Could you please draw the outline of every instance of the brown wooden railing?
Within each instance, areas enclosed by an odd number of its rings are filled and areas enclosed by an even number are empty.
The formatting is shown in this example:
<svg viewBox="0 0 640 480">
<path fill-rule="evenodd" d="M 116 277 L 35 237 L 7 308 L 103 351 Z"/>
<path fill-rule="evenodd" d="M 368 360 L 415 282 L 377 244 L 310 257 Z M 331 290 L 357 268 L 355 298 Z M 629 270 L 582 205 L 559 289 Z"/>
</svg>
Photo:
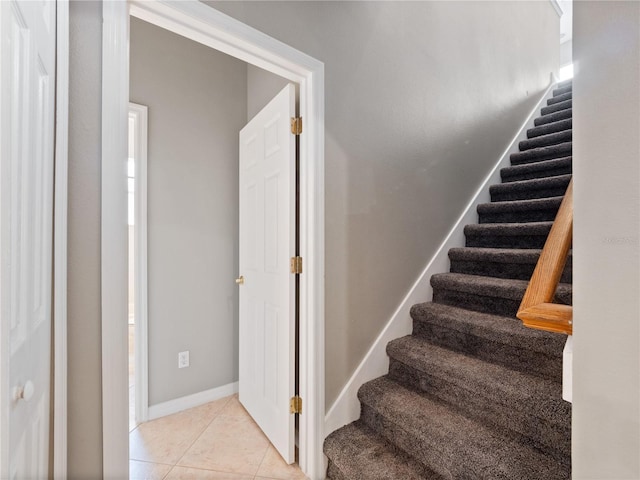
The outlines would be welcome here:
<svg viewBox="0 0 640 480">
<path fill-rule="evenodd" d="M 560 333 L 572 334 L 572 306 L 552 303 L 556 290 L 564 269 L 572 241 L 573 206 L 572 179 L 569 184 L 552 227 L 518 311 L 517 316 L 527 327 Z"/>
</svg>

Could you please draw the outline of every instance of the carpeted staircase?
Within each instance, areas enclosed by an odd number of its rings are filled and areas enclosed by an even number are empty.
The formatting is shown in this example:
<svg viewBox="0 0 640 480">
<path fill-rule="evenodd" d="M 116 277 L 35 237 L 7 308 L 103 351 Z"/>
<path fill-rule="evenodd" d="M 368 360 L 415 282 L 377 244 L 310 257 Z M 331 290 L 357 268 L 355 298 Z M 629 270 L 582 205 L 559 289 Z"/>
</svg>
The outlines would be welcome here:
<svg viewBox="0 0 640 480">
<path fill-rule="evenodd" d="M 412 307 L 413 334 L 388 343 L 389 373 L 362 386 L 358 394 L 361 404 L 361 419 L 330 434 L 323 447 L 329 460 L 327 477 L 334 480 L 449 479 L 557 480 L 570 478 L 571 405 L 562 399 L 562 354 L 566 336 L 525 328 L 515 315 L 571 177 L 572 132 L 571 83 L 559 83 L 519 148 L 520 152 L 511 155 L 511 167 L 501 169 L 502 183 L 490 188 L 492 202 L 478 206 L 479 223 L 465 226 L 466 247 L 450 249 L 451 272 L 432 276 L 433 301 Z M 571 256 L 555 296 L 558 303 L 571 303 Z"/>
</svg>

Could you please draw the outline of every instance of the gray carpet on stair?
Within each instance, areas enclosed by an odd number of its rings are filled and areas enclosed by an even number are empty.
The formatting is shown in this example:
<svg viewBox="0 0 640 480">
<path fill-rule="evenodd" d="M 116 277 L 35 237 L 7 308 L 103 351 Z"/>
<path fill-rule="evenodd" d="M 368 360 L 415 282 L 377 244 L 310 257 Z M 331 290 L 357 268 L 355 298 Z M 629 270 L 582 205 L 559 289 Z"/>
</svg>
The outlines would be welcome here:
<svg viewBox="0 0 640 480">
<path fill-rule="evenodd" d="M 490 193 L 492 202 L 533 199 L 555 197 L 563 197 L 571 177 L 570 173 L 565 175 L 558 175 L 550 177 L 536 178 L 525 180 L 515 181 L 494 185 L 490 187 Z"/>
<path fill-rule="evenodd" d="M 572 171 L 572 156 L 542 161 L 538 162 L 506 167 L 500 170 L 501 180 L 506 183 L 523 180 L 545 178 L 562 175 L 571 175 Z"/>
<path fill-rule="evenodd" d="M 411 311 L 413 322 L 413 335 L 424 339 L 430 343 L 473 356 L 480 359 L 551 380 L 557 381 L 562 371 L 562 353 L 564 342 L 561 336 L 524 327 L 522 323 L 512 318 L 488 314 L 431 302 L 415 305 Z"/>
<path fill-rule="evenodd" d="M 357 393 L 362 407 L 360 419 L 328 435 L 324 448 L 328 461 L 327 478 L 334 480 L 498 480 L 566 480 L 571 478 L 571 405 L 562 399 L 562 354 L 566 336 L 526 328 L 515 316 L 572 175 L 572 98 L 571 81 L 558 84 L 524 140 L 519 143 L 519 152 L 510 156 L 511 166 L 500 170 L 502 183 L 489 187 L 491 202 L 478 205 L 478 223 L 464 226 L 465 246 L 449 250 L 450 272 L 432 275 L 433 300 L 412 306 L 413 334 L 391 341 L 386 348 L 390 361 L 389 374 L 364 384 Z M 556 303 L 572 304 L 572 259 L 570 254 L 554 299 Z"/>
<path fill-rule="evenodd" d="M 572 110 L 573 109 L 570 108 L 562 110 L 539 117 L 534 120 L 534 126 L 537 127 L 548 124 L 556 122 L 562 120 L 572 118 Z"/>
<path fill-rule="evenodd" d="M 519 143 L 519 149 L 523 151 L 546 146 L 558 144 L 566 142 L 571 142 L 572 138 L 572 130 L 562 130 L 564 131 L 555 132 L 535 137 L 532 139 L 524 140 Z"/>
<path fill-rule="evenodd" d="M 572 129 L 572 118 L 561 120 L 555 122 L 542 125 L 538 127 L 531 128 L 527 130 L 527 138 L 531 139 L 540 136 L 558 132 Z"/>
<path fill-rule="evenodd" d="M 556 145 L 544 146 L 516 153 L 510 154 L 511 165 L 518 165 L 546 160 L 571 156 L 572 152 L 572 142 L 565 142 Z"/>
</svg>

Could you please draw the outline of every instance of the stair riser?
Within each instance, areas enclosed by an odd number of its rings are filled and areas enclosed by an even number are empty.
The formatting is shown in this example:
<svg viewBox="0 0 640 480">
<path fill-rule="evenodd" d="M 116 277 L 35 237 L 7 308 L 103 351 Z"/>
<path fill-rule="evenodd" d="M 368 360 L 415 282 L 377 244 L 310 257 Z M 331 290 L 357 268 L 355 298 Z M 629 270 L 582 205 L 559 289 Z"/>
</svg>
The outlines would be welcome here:
<svg viewBox="0 0 640 480">
<path fill-rule="evenodd" d="M 561 452 L 570 452 L 570 409 L 563 405 L 561 398 L 556 406 L 557 410 L 550 416 L 556 423 L 533 416 L 524 411 L 518 411 L 515 402 L 506 396 L 499 397 L 491 392 L 470 391 L 440 377 L 419 371 L 392 358 L 390 359 L 389 377 L 400 383 L 434 396 L 445 403 L 455 407 L 469 417 L 492 427 L 498 427 L 513 433 L 524 443 L 529 444 L 550 454 L 556 459 L 568 461 Z"/>
<path fill-rule="evenodd" d="M 572 93 L 573 92 L 569 91 L 561 94 L 555 95 L 551 98 L 547 100 L 547 105 L 553 105 L 561 102 L 564 101 L 572 99 Z"/>
<path fill-rule="evenodd" d="M 503 189 L 492 191 L 490 193 L 492 202 L 527 200 L 563 196 L 566 191 L 568 181 L 567 184 L 561 184 L 552 188 L 528 189 Z"/>
<path fill-rule="evenodd" d="M 527 130 L 527 137 L 530 139 L 545 135 L 551 134 L 567 130 L 572 129 L 572 120 L 570 117 L 569 119 L 561 120 L 557 122 L 551 123 L 537 127 Z"/>
<path fill-rule="evenodd" d="M 536 222 L 553 221 L 557 215 L 558 207 L 553 207 L 555 208 L 540 210 L 522 211 L 494 213 L 479 213 L 479 224 L 496 223 L 517 223 Z"/>
<path fill-rule="evenodd" d="M 480 312 L 510 317 L 515 317 L 518 309 L 521 302 L 521 298 L 516 300 L 499 297 L 494 297 L 466 292 L 444 289 L 438 287 L 433 290 L 433 302 L 443 304 Z"/>
<path fill-rule="evenodd" d="M 570 108 L 546 115 L 534 119 L 534 126 L 536 127 L 556 122 L 560 120 L 569 119 L 567 118 L 572 118 L 572 109 Z"/>
<path fill-rule="evenodd" d="M 553 357 L 516 346 L 500 343 L 451 328 L 447 328 L 424 319 L 413 319 L 413 335 L 423 338 L 433 344 L 476 357 L 489 362 L 506 366 L 514 370 L 532 374 L 551 380 L 556 380 L 562 376 L 562 357 Z"/>
<path fill-rule="evenodd" d="M 506 183 L 524 180 L 530 180 L 540 178 L 546 178 L 563 175 L 572 174 L 572 166 L 570 162 L 552 167 L 539 170 L 523 171 L 512 171 L 504 169 L 501 172 L 501 176 L 503 183 Z"/>
<path fill-rule="evenodd" d="M 515 166 L 554 159 L 572 156 L 572 142 L 566 142 L 564 143 L 548 147 L 543 147 L 539 149 L 528 150 L 524 152 L 514 153 L 510 155 L 511 166 Z"/>
<path fill-rule="evenodd" d="M 535 263 L 502 263 L 487 261 L 481 261 L 451 260 L 450 265 L 450 272 L 493 277 L 509 279 L 526 280 L 530 280 L 536 265 Z M 561 282 L 566 283 L 572 283 L 572 270 L 571 265 L 568 265 L 563 272 Z"/>
<path fill-rule="evenodd" d="M 466 247 L 473 247 L 496 248 L 543 248 L 547 235 L 511 235 L 507 236 L 495 235 L 482 235 L 474 236 L 466 235 Z"/>
<path fill-rule="evenodd" d="M 545 107 L 541 108 L 541 115 L 543 116 L 551 114 L 562 110 L 571 109 L 572 107 L 572 100 L 567 100 L 562 102 L 561 102 Z"/>
<path fill-rule="evenodd" d="M 572 130 L 566 130 L 564 131 L 537 137 L 533 139 L 525 140 L 519 142 L 519 150 L 524 151 L 536 148 L 544 147 L 572 141 Z"/>
</svg>

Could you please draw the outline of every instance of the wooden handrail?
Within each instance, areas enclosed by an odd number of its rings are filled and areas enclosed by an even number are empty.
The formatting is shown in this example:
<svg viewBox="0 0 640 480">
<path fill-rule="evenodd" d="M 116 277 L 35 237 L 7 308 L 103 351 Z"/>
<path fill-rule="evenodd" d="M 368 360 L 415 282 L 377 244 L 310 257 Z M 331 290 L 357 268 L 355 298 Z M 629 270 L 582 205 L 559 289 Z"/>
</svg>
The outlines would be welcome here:
<svg viewBox="0 0 640 480">
<path fill-rule="evenodd" d="M 568 186 L 554 222 L 518 311 L 517 316 L 527 327 L 560 333 L 572 334 L 572 306 L 553 303 L 556 290 L 564 269 L 572 241 L 573 208 L 572 179 Z"/>
</svg>

